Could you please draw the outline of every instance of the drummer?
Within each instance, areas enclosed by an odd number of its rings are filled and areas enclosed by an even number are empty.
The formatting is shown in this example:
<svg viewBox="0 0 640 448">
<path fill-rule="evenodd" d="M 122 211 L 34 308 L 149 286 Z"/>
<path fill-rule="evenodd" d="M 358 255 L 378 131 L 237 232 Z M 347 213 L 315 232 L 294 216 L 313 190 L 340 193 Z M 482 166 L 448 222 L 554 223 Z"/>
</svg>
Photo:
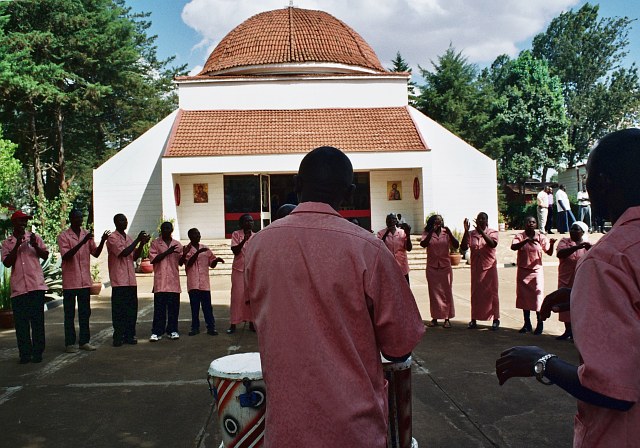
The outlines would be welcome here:
<svg viewBox="0 0 640 448">
<path fill-rule="evenodd" d="M 339 206 L 354 190 L 352 164 L 344 153 L 334 147 L 319 147 L 307 154 L 302 161 L 295 183 L 300 203 L 286 219 L 278 220 L 255 235 L 245 254 L 245 289 L 258 330 L 262 369 L 268 393 L 268 409 L 266 414 L 265 447 L 386 447 L 387 421 L 387 401 L 380 352 L 393 361 L 405 361 L 425 331 L 415 300 L 399 266 L 383 242 L 367 231 L 350 223 L 337 212 Z M 274 252 L 287 255 L 274 257 Z"/>
</svg>

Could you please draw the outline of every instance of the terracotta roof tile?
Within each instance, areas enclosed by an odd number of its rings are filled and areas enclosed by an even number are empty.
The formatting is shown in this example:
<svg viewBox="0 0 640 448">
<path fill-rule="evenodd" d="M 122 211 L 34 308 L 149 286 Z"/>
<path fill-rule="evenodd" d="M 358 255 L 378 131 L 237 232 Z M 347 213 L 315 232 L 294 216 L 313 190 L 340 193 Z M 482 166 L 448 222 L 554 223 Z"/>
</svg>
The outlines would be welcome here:
<svg viewBox="0 0 640 448">
<path fill-rule="evenodd" d="M 346 152 L 360 152 L 413 151 L 428 150 L 405 107 L 389 108 L 277 110 L 242 110 L 180 111 L 172 130 L 165 153 L 165 157 L 182 157 L 271 154 L 304 153 L 318 146 L 327 145 L 335 146 Z"/>
<path fill-rule="evenodd" d="M 257 14 L 239 25 L 227 34 L 210 55 L 200 75 L 208 74 L 213 75 L 220 71 L 238 67 L 273 64 L 314 62 L 325 63 L 336 63 L 362 67 L 379 71 L 385 71 L 374 51 L 361 36 L 343 22 L 324 12 L 291 7 Z"/>
</svg>

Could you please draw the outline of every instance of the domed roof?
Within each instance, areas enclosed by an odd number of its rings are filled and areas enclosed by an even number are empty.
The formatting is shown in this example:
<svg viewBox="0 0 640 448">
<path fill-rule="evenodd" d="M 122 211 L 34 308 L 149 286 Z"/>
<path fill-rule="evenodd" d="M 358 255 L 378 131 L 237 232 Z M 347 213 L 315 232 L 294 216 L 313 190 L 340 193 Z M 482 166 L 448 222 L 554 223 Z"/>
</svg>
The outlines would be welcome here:
<svg viewBox="0 0 640 448">
<path fill-rule="evenodd" d="M 378 72 L 385 71 L 374 51 L 361 36 L 343 22 L 325 12 L 290 7 L 261 13 L 246 20 L 226 35 L 210 55 L 200 75 L 210 75 L 240 73 L 251 67 L 255 74 L 256 66 L 269 66 L 290 64 L 290 68 L 313 64 L 329 64 L 354 67 L 355 71 Z"/>
</svg>

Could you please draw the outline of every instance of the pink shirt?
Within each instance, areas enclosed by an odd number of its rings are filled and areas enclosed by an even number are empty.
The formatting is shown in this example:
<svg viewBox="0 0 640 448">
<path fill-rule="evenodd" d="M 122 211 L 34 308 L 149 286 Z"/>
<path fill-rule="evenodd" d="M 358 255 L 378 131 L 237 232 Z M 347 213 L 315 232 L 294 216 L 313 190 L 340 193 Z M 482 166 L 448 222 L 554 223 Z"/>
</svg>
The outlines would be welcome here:
<svg viewBox="0 0 640 448">
<path fill-rule="evenodd" d="M 195 247 L 191 246 L 185 259 L 185 267 L 187 279 L 187 290 L 189 291 L 193 290 L 210 291 L 210 285 L 209 268 L 211 263 L 216 257 L 208 247 L 200 243 L 198 249 L 207 249 L 203 252 L 199 253 L 193 265 L 188 266 L 188 262 L 197 250 Z"/>
<path fill-rule="evenodd" d="M 169 245 L 160 237 L 153 240 L 150 246 L 149 254 L 149 258 L 151 262 L 160 254 L 168 250 L 170 246 L 176 246 L 176 250 L 172 253 L 168 255 L 154 265 L 154 280 L 153 293 L 164 292 L 179 293 L 181 292 L 179 272 L 179 261 L 182 255 L 183 249 L 180 242 L 172 239 Z"/>
<path fill-rule="evenodd" d="M 480 267 L 481 270 L 487 270 L 497 265 L 496 248 L 493 248 L 487 244 L 484 238 L 477 230 L 474 229 L 469 231 L 469 246 L 471 250 L 471 266 Z M 499 232 L 487 227 L 484 231 L 487 236 L 492 240 L 498 242 Z"/>
<path fill-rule="evenodd" d="M 448 234 L 442 229 L 439 235 L 433 232 L 429 244 L 426 249 L 427 255 L 427 268 L 434 268 L 438 269 L 452 266 L 449 256 L 450 250 L 450 242 Z M 421 242 L 427 239 L 428 232 L 424 231 L 422 234 Z"/>
<path fill-rule="evenodd" d="M 566 258 L 559 258 L 558 277 L 558 288 L 565 287 L 572 287 L 574 280 L 577 261 L 588 251 L 583 248 L 574 252 Z M 570 239 L 572 238 L 562 238 L 559 242 L 557 248 L 557 252 L 563 249 L 566 249 L 577 245 L 578 244 Z"/>
<path fill-rule="evenodd" d="M 265 447 L 299 447 L 311 448 L 348 447 L 386 448 L 387 408 L 386 387 L 379 352 L 398 357 L 410 353 L 424 333 L 424 327 L 412 293 L 394 258 L 382 242 L 370 233 L 346 220 L 327 204 L 304 201 L 286 218 L 276 221 L 254 236 L 246 253 L 245 286 L 258 331 L 263 374 L 270 398 L 266 414 Z"/>
<path fill-rule="evenodd" d="M 132 286 L 137 286 L 134 267 L 133 254 L 135 250 L 125 257 L 118 256 L 123 250 L 133 244 L 133 239 L 127 235 L 122 235 L 119 231 L 114 231 L 108 237 L 106 244 L 108 255 L 108 265 L 111 287 Z"/>
<path fill-rule="evenodd" d="M 612 398 L 635 402 L 629 411 L 623 412 L 590 405 L 579 400 L 574 432 L 574 447 L 606 446 L 611 447 L 636 447 L 640 438 L 640 345 L 636 343 L 640 338 L 640 205 L 629 209 L 618 219 L 612 229 L 578 261 L 575 280 L 571 295 L 571 311 L 574 340 L 584 362 L 578 369 L 579 380 L 583 386 Z"/>
<path fill-rule="evenodd" d="M 517 266 L 524 269 L 535 270 L 542 268 L 542 254 L 550 249 L 549 242 L 545 235 L 538 232 L 537 231 L 533 239 L 538 242 L 535 244 L 527 243 L 517 251 Z M 512 244 L 518 243 L 528 238 L 524 232 L 515 235 Z"/>
<path fill-rule="evenodd" d="M 63 289 L 73 289 L 90 288 L 93 282 L 90 271 L 90 255 L 95 254 L 97 247 L 92 237 L 87 243 L 83 244 L 76 254 L 71 259 L 67 260 L 62 259 L 61 266 L 62 271 Z M 61 257 L 80 243 L 88 233 L 85 229 L 81 229 L 78 235 L 70 228 L 59 234 L 57 240 Z"/>
<path fill-rule="evenodd" d="M 11 275 L 10 279 L 11 287 L 11 298 L 31 292 L 40 290 L 47 291 L 48 289 L 45 283 L 40 261 L 35 249 L 31 246 L 30 242 L 31 233 L 26 230 L 23 242 L 18 250 L 16 260 L 11 269 Z M 1 253 L 3 262 L 15 246 L 17 241 L 15 236 L 11 235 L 2 243 Z M 46 251 L 48 250 L 40 236 L 36 235 L 36 244 L 42 250 Z"/>
<path fill-rule="evenodd" d="M 245 252 L 247 248 L 250 243 L 251 239 L 255 234 L 252 231 L 249 239 L 243 246 L 239 254 L 235 255 L 234 256 L 232 267 L 233 270 L 244 271 L 244 262 Z M 240 244 L 244 238 L 244 230 L 237 230 L 232 233 L 231 243 L 230 246 L 234 247 Z"/>
<path fill-rule="evenodd" d="M 391 252 L 402 271 L 403 275 L 407 275 L 410 271 L 406 247 L 407 236 L 402 228 L 396 228 L 395 233 L 389 232 L 384 241 L 386 246 Z M 377 233 L 377 238 L 382 239 L 388 228 L 384 228 Z"/>
</svg>

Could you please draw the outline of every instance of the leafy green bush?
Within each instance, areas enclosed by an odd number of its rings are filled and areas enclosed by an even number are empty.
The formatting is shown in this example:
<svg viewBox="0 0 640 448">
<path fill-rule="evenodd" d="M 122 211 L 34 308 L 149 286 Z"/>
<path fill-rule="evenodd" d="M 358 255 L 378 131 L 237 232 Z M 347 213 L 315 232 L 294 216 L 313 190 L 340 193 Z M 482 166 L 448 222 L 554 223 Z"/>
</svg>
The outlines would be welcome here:
<svg viewBox="0 0 640 448">
<path fill-rule="evenodd" d="M 62 298 L 62 282 L 61 259 L 56 257 L 50 252 L 49 258 L 40 261 L 44 277 L 45 283 L 49 288 L 45 294 L 45 301 L 50 301 L 60 299 Z"/>
<path fill-rule="evenodd" d="M 0 310 L 11 310 L 11 302 L 10 298 L 11 294 L 10 279 L 10 269 L 5 267 L 4 265 L 0 263 Z"/>
</svg>

